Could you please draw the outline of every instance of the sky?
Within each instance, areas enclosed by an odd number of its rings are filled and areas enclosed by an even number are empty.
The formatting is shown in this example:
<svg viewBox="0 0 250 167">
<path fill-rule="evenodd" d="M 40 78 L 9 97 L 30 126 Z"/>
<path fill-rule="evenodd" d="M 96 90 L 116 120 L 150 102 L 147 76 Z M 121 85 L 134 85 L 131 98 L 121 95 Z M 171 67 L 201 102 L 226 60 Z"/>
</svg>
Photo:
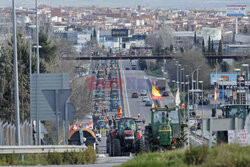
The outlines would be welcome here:
<svg viewBox="0 0 250 167">
<path fill-rule="evenodd" d="M 38 4 L 44 4 L 57 7 L 60 6 L 62 7 L 67 6 L 80 6 L 78 7 L 90 6 L 95 5 L 99 7 L 131 7 L 135 8 L 139 5 L 153 9 L 159 8 L 166 9 L 174 8 L 177 9 L 218 9 L 222 10 L 226 8 L 226 5 L 238 4 L 242 4 L 247 5 L 249 12 L 250 6 L 250 0 L 38 0 Z M 34 5 L 35 0 L 15 0 L 17 8 L 21 6 L 25 7 L 33 7 Z M 12 2 L 12 0 L 0 0 L 0 7 L 6 7 L 11 6 Z"/>
</svg>

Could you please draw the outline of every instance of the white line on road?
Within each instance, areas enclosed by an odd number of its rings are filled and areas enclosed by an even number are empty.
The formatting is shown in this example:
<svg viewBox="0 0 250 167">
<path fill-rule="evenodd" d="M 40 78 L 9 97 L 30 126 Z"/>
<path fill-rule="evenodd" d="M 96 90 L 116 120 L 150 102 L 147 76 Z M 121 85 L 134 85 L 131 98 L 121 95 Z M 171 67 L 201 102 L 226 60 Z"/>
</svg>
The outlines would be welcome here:
<svg viewBox="0 0 250 167">
<path fill-rule="evenodd" d="M 129 116 L 131 116 L 130 113 L 130 107 L 128 101 L 128 96 L 127 92 L 128 94 L 126 86 L 126 80 L 124 72 L 122 63 L 120 62 L 122 61 L 119 61 L 120 65 L 121 68 L 120 68 L 123 80 L 124 80 L 124 89 L 122 85 L 124 97 L 122 98 L 125 98 L 126 106 L 128 115 L 127 116 L 125 110 L 124 112 L 125 116 L 131 117 Z M 125 106 L 124 107 L 125 109 Z"/>
</svg>

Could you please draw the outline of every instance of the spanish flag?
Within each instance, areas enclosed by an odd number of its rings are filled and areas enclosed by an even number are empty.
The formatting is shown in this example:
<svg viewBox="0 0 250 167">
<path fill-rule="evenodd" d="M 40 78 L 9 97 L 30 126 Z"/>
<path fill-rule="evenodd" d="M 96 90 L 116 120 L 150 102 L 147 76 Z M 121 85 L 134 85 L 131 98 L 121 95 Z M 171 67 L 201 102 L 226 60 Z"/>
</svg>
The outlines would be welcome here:
<svg viewBox="0 0 250 167">
<path fill-rule="evenodd" d="M 160 92 L 159 94 L 160 90 L 155 86 L 154 82 L 152 82 L 152 99 L 157 100 L 161 100 L 162 98 Z"/>
<path fill-rule="evenodd" d="M 217 99 L 217 89 L 215 88 L 214 96 L 213 101 L 216 101 Z"/>
<path fill-rule="evenodd" d="M 121 118 L 122 112 L 122 108 L 120 107 L 118 111 L 118 113 L 117 118 Z"/>
</svg>

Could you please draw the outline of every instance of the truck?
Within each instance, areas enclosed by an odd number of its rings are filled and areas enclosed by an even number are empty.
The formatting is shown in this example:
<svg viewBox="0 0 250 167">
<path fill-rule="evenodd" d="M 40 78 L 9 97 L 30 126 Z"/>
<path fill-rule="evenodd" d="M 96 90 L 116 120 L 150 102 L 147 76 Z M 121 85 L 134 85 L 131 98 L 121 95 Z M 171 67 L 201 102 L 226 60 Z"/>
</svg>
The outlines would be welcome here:
<svg viewBox="0 0 250 167">
<path fill-rule="evenodd" d="M 136 70 L 137 63 L 136 60 L 132 60 L 131 63 L 132 70 Z"/>
<path fill-rule="evenodd" d="M 179 109 L 174 107 L 170 108 L 166 106 L 164 107 L 152 108 L 151 111 L 151 123 L 146 126 L 145 127 L 145 150 L 148 151 L 154 151 L 162 149 L 169 149 L 169 150 L 186 146 L 188 141 L 187 138 L 188 128 L 187 130 L 187 125 L 182 117 Z"/>
<path fill-rule="evenodd" d="M 161 90 L 161 91 L 165 91 L 166 87 L 166 79 L 164 78 L 157 78 L 156 84 L 157 88 Z"/>
</svg>

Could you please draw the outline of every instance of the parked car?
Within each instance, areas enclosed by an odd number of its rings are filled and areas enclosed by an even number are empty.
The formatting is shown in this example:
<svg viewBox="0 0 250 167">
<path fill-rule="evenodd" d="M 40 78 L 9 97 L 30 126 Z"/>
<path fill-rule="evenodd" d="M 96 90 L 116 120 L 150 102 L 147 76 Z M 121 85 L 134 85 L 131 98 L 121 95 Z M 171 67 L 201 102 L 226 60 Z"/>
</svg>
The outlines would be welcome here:
<svg viewBox="0 0 250 167">
<path fill-rule="evenodd" d="M 152 106 L 152 105 L 151 101 L 146 101 L 145 106 Z"/>
<path fill-rule="evenodd" d="M 132 92 L 132 98 L 138 98 L 139 97 L 138 93 L 134 92 L 133 94 Z"/>
<path fill-rule="evenodd" d="M 128 67 L 126 67 L 125 70 L 130 70 L 130 68 Z"/>
<path fill-rule="evenodd" d="M 142 99 L 143 102 L 149 101 L 149 97 L 148 96 L 144 96 Z"/>
<path fill-rule="evenodd" d="M 147 96 L 147 90 L 143 89 L 142 91 L 141 89 L 140 95 L 143 96 Z"/>
<path fill-rule="evenodd" d="M 205 98 L 204 99 L 200 99 L 199 103 L 197 104 L 202 105 L 203 102 L 203 105 L 208 105 L 210 103 L 209 99 Z"/>
<path fill-rule="evenodd" d="M 168 92 L 166 91 L 165 90 L 162 94 L 162 96 L 169 96 Z"/>
</svg>

